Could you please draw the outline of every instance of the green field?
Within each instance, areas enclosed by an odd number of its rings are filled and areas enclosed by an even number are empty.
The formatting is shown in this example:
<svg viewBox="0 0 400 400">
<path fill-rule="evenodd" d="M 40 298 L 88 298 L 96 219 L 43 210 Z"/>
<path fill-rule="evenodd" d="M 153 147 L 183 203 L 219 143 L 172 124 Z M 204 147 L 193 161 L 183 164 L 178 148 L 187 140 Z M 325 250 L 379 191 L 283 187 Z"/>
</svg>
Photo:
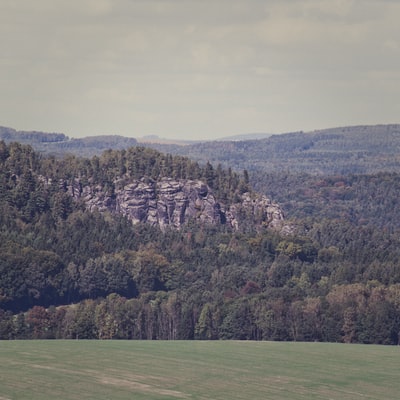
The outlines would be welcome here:
<svg viewBox="0 0 400 400">
<path fill-rule="evenodd" d="M 229 341 L 63 341 L 0 341 L 0 400 L 17 399 L 45 400 L 84 399 L 139 399 L 247 399 L 399 399 L 400 387 L 400 347 L 316 343 L 249 342 Z"/>
</svg>

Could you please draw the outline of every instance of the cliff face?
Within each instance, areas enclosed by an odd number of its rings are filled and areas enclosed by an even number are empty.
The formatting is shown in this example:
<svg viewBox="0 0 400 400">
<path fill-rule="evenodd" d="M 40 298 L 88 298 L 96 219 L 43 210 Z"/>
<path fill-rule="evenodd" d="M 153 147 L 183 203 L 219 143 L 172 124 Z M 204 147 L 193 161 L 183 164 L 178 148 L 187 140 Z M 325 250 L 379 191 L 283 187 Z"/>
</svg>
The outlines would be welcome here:
<svg viewBox="0 0 400 400">
<path fill-rule="evenodd" d="M 93 187 L 89 186 L 83 186 L 77 181 L 68 187 L 69 193 L 77 200 L 81 200 L 88 210 L 108 211 L 114 213 L 120 213 L 127 217 L 134 223 L 143 222 L 159 226 L 162 230 L 169 226 L 177 228 L 192 220 L 207 224 L 227 224 L 235 229 L 239 229 L 244 222 L 257 224 L 277 228 L 282 225 L 284 217 L 281 208 L 264 196 L 254 196 L 246 193 L 242 196 L 241 201 L 228 207 L 218 202 L 211 190 L 204 182 L 197 180 L 176 180 L 169 178 L 164 178 L 159 181 L 155 181 L 143 178 L 123 185 L 119 182 L 115 182 L 115 188 L 112 194 L 107 192 L 100 186 Z"/>
</svg>

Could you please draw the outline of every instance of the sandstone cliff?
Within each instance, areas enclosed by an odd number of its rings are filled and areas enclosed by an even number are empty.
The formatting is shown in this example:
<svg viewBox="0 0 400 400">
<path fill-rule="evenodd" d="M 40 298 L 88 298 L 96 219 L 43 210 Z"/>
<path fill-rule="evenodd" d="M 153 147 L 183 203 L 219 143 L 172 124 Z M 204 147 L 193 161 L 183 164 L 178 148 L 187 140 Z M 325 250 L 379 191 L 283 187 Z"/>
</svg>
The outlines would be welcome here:
<svg viewBox="0 0 400 400">
<path fill-rule="evenodd" d="M 277 228 L 282 226 L 284 217 L 282 209 L 277 204 L 273 203 L 265 196 L 246 193 L 241 196 L 241 201 L 228 207 L 218 201 L 208 186 L 200 180 L 177 180 L 169 178 L 164 178 L 158 181 L 142 178 L 143 179 L 122 183 L 118 181 L 114 182 L 114 187 L 111 191 L 99 186 L 82 185 L 78 180 L 68 186 L 69 193 L 78 201 L 82 201 L 86 209 L 91 210 L 108 211 L 112 213 L 120 213 L 127 217 L 134 223 L 143 222 L 159 226 L 162 230 L 168 226 L 177 228 L 192 220 L 207 224 L 227 224 L 237 230 L 244 224 L 254 224 Z"/>
</svg>

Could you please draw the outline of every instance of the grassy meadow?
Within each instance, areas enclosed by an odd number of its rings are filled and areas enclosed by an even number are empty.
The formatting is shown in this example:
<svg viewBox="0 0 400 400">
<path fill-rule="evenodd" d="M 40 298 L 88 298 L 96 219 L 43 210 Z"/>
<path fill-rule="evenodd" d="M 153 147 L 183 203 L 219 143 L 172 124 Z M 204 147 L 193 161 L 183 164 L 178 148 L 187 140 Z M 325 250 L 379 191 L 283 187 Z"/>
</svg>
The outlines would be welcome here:
<svg viewBox="0 0 400 400">
<path fill-rule="evenodd" d="M 11 400 L 27 399 L 33 400 L 136 399 L 200 399 L 204 400 L 235 399 L 383 399 L 398 399 L 400 391 L 400 348 L 391 346 L 352 345 L 321 343 L 244 342 L 232 341 L 58 341 L 0 341 L 0 400 Z"/>
</svg>

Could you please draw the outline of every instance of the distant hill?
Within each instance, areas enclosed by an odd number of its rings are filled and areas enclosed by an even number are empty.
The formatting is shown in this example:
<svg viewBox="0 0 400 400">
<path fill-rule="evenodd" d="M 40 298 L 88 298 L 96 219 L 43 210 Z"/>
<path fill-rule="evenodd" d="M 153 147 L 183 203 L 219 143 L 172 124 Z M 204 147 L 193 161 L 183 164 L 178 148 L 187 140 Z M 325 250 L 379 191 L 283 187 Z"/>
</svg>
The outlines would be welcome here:
<svg viewBox="0 0 400 400">
<path fill-rule="evenodd" d="M 238 141 L 249 140 L 264 139 L 269 137 L 273 135 L 269 133 L 249 133 L 247 134 L 242 134 L 229 136 L 223 137 L 218 139 L 218 141 Z"/>
<path fill-rule="evenodd" d="M 205 142 L 183 147 L 169 147 L 167 151 L 186 156 L 201 163 L 207 161 L 240 170 L 272 172 L 277 171 L 285 171 L 318 174 L 359 174 L 383 172 L 400 172 L 400 124 L 387 125 L 343 127 L 307 132 L 297 132 L 275 135 L 262 139 L 257 140 Z M 164 150 L 159 145 L 158 150 Z"/>
<path fill-rule="evenodd" d="M 6 142 L 17 141 L 24 144 L 29 144 L 52 143 L 63 142 L 69 140 L 67 136 L 61 133 L 47 133 L 36 131 L 18 131 L 12 128 L 0 126 L 0 138 Z"/>
<path fill-rule="evenodd" d="M 148 135 L 141 137 L 137 138 L 138 143 L 141 145 L 145 146 L 154 144 L 169 145 L 175 145 L 182 146 L 199 143 L 203 141 L 193 140 L 169 139 L 163 138 L 158 137 L 160 136 L 154 135 Z"/>
<path fill-rule="evenodd" d="M 204 165 L 207 161 L 237 170 L 248 170 L 248 171 L 305 173 L 321 175 L 350 174 L 366 174 L 384 172 L 400 172 L 400 124 L 343 127 L 305 132 L 295 132 L 276 135 L 256 134 L 234 136 L 216 141 L 198 142 L 162 139 L 156 136 L 152 136 L 136 139 L 116 135 L 98 136 L 77 139 L 69 138 L 61 133 L 19 132 L 11 128 L 0 128 L 0 138 L 7 143 L 14 141 L 32 145 L 35 149 L 41 152 L 57 154 L 70 153 L 82 156 L 99 155 L 107 149 L 119 150 L 134 146 L 149 147 L 165 153 L 185 156 Z M 255 135 L 266 135 L 269 137 L 246 139 Z"/>
<path fill-rule="evenodd" d="M 193 140 L 171 139 L 161 138 L 156 135 L 146 135 L 148 136 L 138 137 L 137 141 L 142 144 L 149 144 L 172 145 L 191 145 L 199 143 L 210 142 L 210 140 Z M 266 133 L 249 133 L 247 134 L 241 134 L 221 137 L 216 140 L 219 141 L 238 141 L 251 140 L 264 139 L 272 136 L 272 134 Z"/>
<path fill-rule="evenodd" d="M 137 140 L 133 138 L 125 137 L 117 135 L 103 135 L 80 138 L 70 138 L 64 134 L 60 133 L 48 133 L 33 131 L 18 131 L 14 129 L 5 127 L 0 127 L 0 140 L 4 140 L 6 143 L 17 142 L 24 144 L 30 144 L 36 150 L 42 152 L 56 154 L 72 153 L 81 156 L 88 156 L 99 155 L 104 151 L 109 149 L 122 150 L 133 146 L 137 146 Z"/>
</svg>

